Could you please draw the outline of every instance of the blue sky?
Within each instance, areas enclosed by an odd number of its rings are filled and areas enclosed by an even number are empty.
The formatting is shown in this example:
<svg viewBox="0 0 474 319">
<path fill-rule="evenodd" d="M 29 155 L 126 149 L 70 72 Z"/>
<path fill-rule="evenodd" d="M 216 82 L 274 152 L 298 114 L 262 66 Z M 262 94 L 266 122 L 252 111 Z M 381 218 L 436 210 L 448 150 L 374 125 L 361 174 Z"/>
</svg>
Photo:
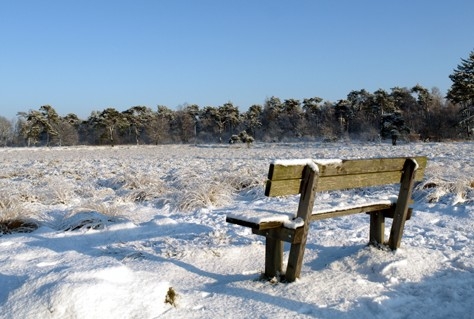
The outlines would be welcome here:
<svg viewBox="0 0 474 319">
<path fill-rule="evenodd" d="M 29 0 L 0 0 L 0 115 L 12 120 L 18 112 L 36 109 L 45 104 L 52 105 L 61 116 L 72 112 L 85 120 L 92 111 L 113 107 L 121 111 L 137 105 L 144 105 L 155 109 L 158 104 L 174 109 L 185 103 L 207 106 L 219 106 L 229 101 L 244 111 L 253 104 L 263 104 L 266 98 L 276 96 L 282 99 L 320 97 L 331 102 L 345 98 L 350 91 L 364 89 L 372 92 L 380 88 L 389 91 L 393 86 L 410 87 L 419 84 L 427 88 L 438 87 L 444 95 L 452 84 L 448 77 L 456 66 L 474 50 L 474 0 L 435 1 L 421 0 L 377 1 L 295 0 L 291 1 L 269 0 L 81 0 Z"/>
</svg>

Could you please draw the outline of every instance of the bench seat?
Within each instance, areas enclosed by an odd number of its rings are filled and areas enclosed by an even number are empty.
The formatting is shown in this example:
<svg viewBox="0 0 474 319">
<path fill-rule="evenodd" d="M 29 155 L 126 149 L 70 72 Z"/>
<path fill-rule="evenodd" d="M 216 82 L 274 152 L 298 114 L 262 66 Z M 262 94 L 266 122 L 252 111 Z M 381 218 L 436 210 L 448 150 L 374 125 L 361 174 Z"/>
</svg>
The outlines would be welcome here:
<svg viewBox="0 0 474 319">
<path fill-rule="evenodd" d="M 261 230 L 280 227 L 291 228 L 303 227 L 303 221 L 298 219 L 295 213 L 286 213 L 271 211 L 259 211 L 250 211 L 229 213 L 226 220 L 227 222 L 254 229 Z M 356 204 L 345 206 L 337 206 L 319 210 L 314 210 L 309 220 L 313 221 L 355 214 L 358 213 L 369 213 L 375 211 L 388 211 L 393 210 L 396 202 L 388 199 L 366 203 Z M 388 212 L 385 217 L 391 217 Z"/>
</svg>

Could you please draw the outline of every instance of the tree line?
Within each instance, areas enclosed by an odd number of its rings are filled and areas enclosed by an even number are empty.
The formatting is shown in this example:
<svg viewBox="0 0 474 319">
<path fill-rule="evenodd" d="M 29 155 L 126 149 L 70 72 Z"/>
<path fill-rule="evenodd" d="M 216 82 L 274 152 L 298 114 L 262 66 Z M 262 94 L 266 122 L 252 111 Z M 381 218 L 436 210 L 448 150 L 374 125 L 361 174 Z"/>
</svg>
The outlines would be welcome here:
<svg viewBox="0 0 474 319">
<path fill-rule="evenodd" d="M 0 116 L 0 146 L 108 145 L 131 144 L 198 143 L 251 141 L 255 140 L 269 142 L 319 139 L 330 140 L 353 138 L 372 141 L 391 137 L 396 132 L 400 138 L 439 141 L 443 140 L 471 138 L 473 134 L 474 110 L 474 50 L 467 59 L 462 59 L 450 78 L 454 82 L 445 99 L 437 88 L 429 90 L 418 84 L 412 88 L 394 87 L 388 91 L 381 89 L 371 93 L 364 89 L 351 91 L 346 98 L 335 102 L 325 101 L 319 97 L 283 100 L 274 96 L 266 99 L 263 105 L 255 104 L 242 113 L 231 101 L 219 106 L 184 105 L 175 111 L 161 104 L 154 109 L 144 106 L 134 106 L 121 112 L 113 108 L 92 112 L 86 120 L 79 119 L 74 113 L 61 117 L 51 105 L 43 105 L 39 109 L 19 113 L 16 121 L 12 122 Z"/>
</svg>

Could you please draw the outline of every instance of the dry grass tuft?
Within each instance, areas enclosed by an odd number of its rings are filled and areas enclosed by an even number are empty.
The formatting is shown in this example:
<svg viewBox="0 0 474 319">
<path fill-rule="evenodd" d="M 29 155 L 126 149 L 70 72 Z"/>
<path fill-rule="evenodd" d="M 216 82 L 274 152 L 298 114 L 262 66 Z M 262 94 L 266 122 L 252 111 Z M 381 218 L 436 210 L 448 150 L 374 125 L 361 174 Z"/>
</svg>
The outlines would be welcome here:
<svg viewBox="0 0 474 319">
<path fill-rule="evenodd" d="M 15 197 L 10 197 L 0 196 L 0 234 L 21 233 L 32 232 L 38 228 L 38 223 L 33 220 L 31 212 L 25 209 L 24 205 Z"/>
<path fill-rule="evenodd" d="M 443 201 L 447 201 L 454 205 L 460 203 L 468 201 L 474 201 L 474 192 L 473 188 L 472 183 L 465 179 L 459 179 L 455 181 L 449 181 L 433 178 L 421 184 L 415 189 L 418 193 L 422 193 L 424 198 L 429 202 L 432 203 Z"/>
<path fill-rule="evenodd" d="M 2 221 L 0 223 L 0 234 L 22 233 L 28 233 L 32 232 L 38 228 L 39 227 L 37 223 L 33 221 L 30 221 L 18 219 L 12 219 L 14 220 Z"/>
<path fill-rule="evenodd" d="M 202 208 L 217 207 L 223 206 L 231 202 L 233 193 L 232 187 L 228 184 L 215 181 L 206 182 L 202 181 L 183 190 L 178 195 L 177 204 L 177 208 L 182 211 L 191 211 Z"/>
<path fill-rule="evenodd" d="M 118 218 L 122 216 L 122 211 L 119 205 L 118 205 L 114 203 L 102 202 L 98 202 L 100 203 L 91 203 L 82 207 L 80 210 L 82 211 L 96 212 L 102 215 L 115 218 Z"/>
<path fill-rule="evenodd" d="M 64 219 L 61 225 L 60 224 L 60 229 L 66 231 L 86 230 L 93 229 L 95 230 L 100 229 L 104 229 L 108 223 L 109 224 L 115 221 L 114 219 L 96 212 L 81 212 L 73 215 Z"/>
<path fill-rule="evenodd" d="M 235 173 L 233 174 L 225 177 L 225 179 L 234 190 L 238 192 L 243 191 L 247 191 L 253 188 L 263 185 L 263 179 L 257 175 L 241 174 Z"/>
<path fill-rule="evenodd" d="M 66 216 L 59 226 L 59 229 L 67 231 L 95 229 L 104 229 L 109 224 L 120 220 L 123 215 L 120 206 L 114 204 L 100 202 L 102 203 L 92 203 L 76 209 Z"/>
</svg>

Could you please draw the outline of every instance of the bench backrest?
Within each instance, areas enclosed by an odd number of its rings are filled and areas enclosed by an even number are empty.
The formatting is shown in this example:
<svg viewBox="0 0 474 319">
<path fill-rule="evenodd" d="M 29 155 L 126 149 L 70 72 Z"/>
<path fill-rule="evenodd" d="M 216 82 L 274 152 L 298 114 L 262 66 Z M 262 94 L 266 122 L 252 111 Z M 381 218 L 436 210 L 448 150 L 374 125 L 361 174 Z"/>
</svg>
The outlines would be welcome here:
<svg viewBox="0 0 474 319">
<path fill-rule="evenodd" d="M 316 160 L 276 161 L 270 165 L 265 191 L 266 196 L 276 196 L 295 195 L 301 193 L 301 183 L 305 169 L 317 169 L 318 180 L 316 186 L 316 191 L 324 191 L 356 188 L 400 183 L 405 163 L 407 158 L 398 158 L 391 158 L 357 159 L 349 160 Z M 416 162 L 418 166 L 416 172 L 415 181 L 421 181 L 423 177 L 427 162 L 427 157 L 412 157 Z"/>
</svg>

